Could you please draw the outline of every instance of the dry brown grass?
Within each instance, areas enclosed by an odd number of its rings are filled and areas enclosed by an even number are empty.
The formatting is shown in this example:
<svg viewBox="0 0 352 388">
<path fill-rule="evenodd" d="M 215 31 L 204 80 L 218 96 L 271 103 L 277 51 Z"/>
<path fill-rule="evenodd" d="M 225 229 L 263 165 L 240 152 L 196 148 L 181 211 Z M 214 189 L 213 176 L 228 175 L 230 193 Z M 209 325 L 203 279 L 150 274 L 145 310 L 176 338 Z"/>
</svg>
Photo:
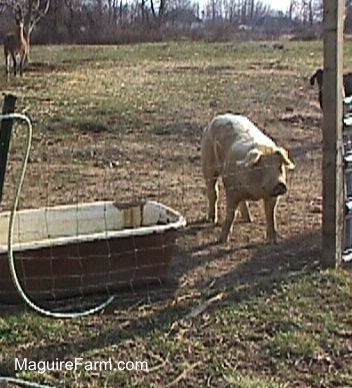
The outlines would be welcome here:
<svg viewBox="0 0 352 388">
<path fill-rule="evenodd" d="M 19 95 L 19 110 L 26 110 L 35 120 L 34 144 L 21 201 L 21 208 L 106 199 L 131 200 L 142 197 L 158 200 L 182 212 L 189 224 L 178 240 L 178 251 L 172 265 L 170 283 L 154 290 L 143 290 L 136 294 L 124 293 L 105 315 L 68 323 L 45 323 L 47 331 L 35 333 L 44 321 L 30 314 L 12 318 L 13 310 L 0 322 L 5 340 L 0 341 L 7 354 L 0 357 L 0 374 L 13 374 L 12 356 L 18 352 L 23 355 L 70 358 L 79 355 L 92 358 L 112 356 L 116 358 L 143 356 L 156 370 L 147 375 L 119 373 L 109 375 L 67 374 L 68 386 L 132 386 L 163 386 L 175 380 L 177 386 L 253 386 L 273 386 L 274 382 L 289 385 L 326 385 L 352 382 L 350 365 L 329 349 L 328 335 L 332 336 L 341 319 L 346 319 L 342 294 L 351 293 L 349 275 L 313 272 L 319 259 L 321 215 L 321 116 L 316 91 L 309 86 L 308 78 L 321 63 L 321 43 L 285 43 L 286 51 L 276 51 L 262 44 L 167 44 L 114 47 L 44 47 L 33 50 L 32 57 L 44 62 L 41 70 L 29 68 L 23 79 L 12 80 L 5 88 Z M 255 221 L 253 225 L 237 224 L 228 245 L 216 245 L 219 230 L 204 223 L 206 204 L 200 167 L 200 141 L 202 130 L 215 113 L 226 111 L 239 112 L 248 116 L 280 144 L 289 149 L 297 167 L 290 179 L 290 192 L 281 200 L 278 209 L 278 222 L 281 239 L 278 245 L 267 245 L 264 240 L 265 223 L 261 204 L 252 203 L 251 208 Z M 4 209 L 9 206 L 21 156 L 22 133 L 19 128 L 14 139 L 10 174 L 7 181 Z M 182 323 L 182 319 L 199 304 L 222 291 L 225 298 L 214 303 L 197 317 Z M 323 282 L 329 284 L 335 296 L 328 308 L 314 292 L 329 298 Z M 59 383 L 62 376 L 27 374 L 31 379 Z M 350 337 L 345 343 L 336 339 L 339 354 L 347 354 L 351 344 Z M 330 309 L 334 328 L 320 329 L 320 319 L 328 319 Z M 331 361 L 329 369 L 320 358 L 328 353 Z M 322 310 L 314 315 L 309 309 L 318 304 Z M 17 326 L 18 337 L 11 330 L 14 321 Z M 316 330 L 323 330 L 324 336 L 316 338 Z M 289 348 L 296 341 L 299 350 Z M 300 304 L 301 295 L 306 305 Z"/>
</svg>

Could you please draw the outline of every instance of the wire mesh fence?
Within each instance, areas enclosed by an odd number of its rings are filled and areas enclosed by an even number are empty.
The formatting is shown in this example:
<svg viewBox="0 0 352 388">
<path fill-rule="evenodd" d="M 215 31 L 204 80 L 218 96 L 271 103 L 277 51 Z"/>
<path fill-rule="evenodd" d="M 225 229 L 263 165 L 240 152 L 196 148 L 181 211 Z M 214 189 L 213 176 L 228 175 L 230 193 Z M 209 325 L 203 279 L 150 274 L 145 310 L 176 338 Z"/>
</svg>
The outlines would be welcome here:
<svg viewBox="0 0 352 388">
<path fill-rule="evenodd" d="M 314 118 L 316 127 L 309 128 L 311 118 L 287 113 L 279 118 L 280 127 L 272 136 L 277 137 L 288 121 L 298 131 L 296 136 L 286 130 L 281 143 L 291 141 L 290 155 L 296 164 L 296 170 L 288 175 L 288 193 L 280 199 L 277 208 L 278 244 L 267 244 L 265 240 L 265 216 L 261 202 L 249 202 L 253 221 L 250 225 L 236 220 L 228 244 L 218 243 L 220 227 L 211 225 L 206 219 L 208 205 L 205 193 L 205 182 L 201 172 L 200 145 L 204 125 L 188 123 L 182 128 L 159 128 L 156 134 L 146 138 L 145 134 L 85 133 L 35 133 L 33 145 L 20 203 L 19 209 L 41 209 L 42 222 L 38 224 L 33 217 L 34 213 L 28 213 L 28 226 L 22 225 L 24 218 L 17 223 L 17 245 L 25 247 L 28 242 L 28 232 L 34 241 L 47 240 L 48 244 L 40 253 L 34 268 L 32 255 L 15 252 L 15 261 L 23 287 L 33 298 L 51 309 L 81 309 L 92 302 L 115 294 L 121 304 L 135 303 L 136 298 L 176 298 L 180 295 L 207 290 L 212 292 L 259 276 L 274 276 L 314 264 L 319 245 L 321 221 L 321 135 L 318 128 L 319 118 Z M 187 227 L 179 229 L 176 241 L 167 234 L 146 233 L 152 238 L 132 234 L 129 239 L 114 240 L 110 234 L 120 228 L 128 232 L 133 226 L 143 228 L 143 212 L 139 204 L 146 200 L 152 200 L 176 210 L 187 219 Z M 19 174 L 25 139 L 21 126 L 15 129 L 5 189 L 4 210 L 9 208 Z M 111 221 L 111 203 L 125 205 L 120 226 Z M 100 212 L 84 213 L 82 203 L 100 203 Z M 224 190 L 220 184 L 220 224 L 225 219 Z M 11 280 L 8 276 L 4 288 L 11 289 Z M 162 216 L 158 214 L 154 222 L 163 224 Z M 87 222 L 93 225 L 90 231 L 83 226 Z M 61 205 L 61 211 L 49 210 Z M 66 307 L 63 297 L 70 298 Z M 16 298 L 14 289 L 9 299 Z M 99 231 L 93 228 L 100 223 Z M 54 245 L 55 238 L 59 245 Z"/>
</svg>

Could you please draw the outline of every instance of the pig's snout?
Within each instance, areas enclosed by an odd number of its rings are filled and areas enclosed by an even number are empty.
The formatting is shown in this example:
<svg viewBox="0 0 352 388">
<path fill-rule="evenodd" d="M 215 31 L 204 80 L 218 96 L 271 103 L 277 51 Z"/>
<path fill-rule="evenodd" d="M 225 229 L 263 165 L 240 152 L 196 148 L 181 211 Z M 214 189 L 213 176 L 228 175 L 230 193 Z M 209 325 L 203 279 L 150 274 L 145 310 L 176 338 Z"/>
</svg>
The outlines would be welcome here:
<svg viewBox="0 0 352 388">
<path fill-rule="evenodd" d="M 279 182 L 274 188 L 273 192 L 273 196 L 276 197 L 282 195 L 284 195 L 287 191 L 287 187 L 285 183 Z"/>
</svg>

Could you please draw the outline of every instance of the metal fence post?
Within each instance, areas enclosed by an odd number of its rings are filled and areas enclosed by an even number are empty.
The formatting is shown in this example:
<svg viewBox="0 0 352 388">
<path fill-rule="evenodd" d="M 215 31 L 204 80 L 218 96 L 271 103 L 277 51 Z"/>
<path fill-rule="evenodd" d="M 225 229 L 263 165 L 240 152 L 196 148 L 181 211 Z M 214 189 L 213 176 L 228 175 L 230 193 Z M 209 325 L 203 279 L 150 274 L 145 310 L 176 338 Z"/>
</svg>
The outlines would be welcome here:
<svg viewBox="0 0 352 388">
<path fill-rule="evenodd" d="M 2 120 L 0 124 L 0 185 L 0 205 L 2 201 L 3 190 L 5 179 L 7 163 L 8 155 L 9 150 L 13 124 L 13 120 Z M 2 114 L 14 113 L 16 101 L 17 98 L 13 95 L 5 95 L 4 103 L 3 105 Z"/>
</svg>

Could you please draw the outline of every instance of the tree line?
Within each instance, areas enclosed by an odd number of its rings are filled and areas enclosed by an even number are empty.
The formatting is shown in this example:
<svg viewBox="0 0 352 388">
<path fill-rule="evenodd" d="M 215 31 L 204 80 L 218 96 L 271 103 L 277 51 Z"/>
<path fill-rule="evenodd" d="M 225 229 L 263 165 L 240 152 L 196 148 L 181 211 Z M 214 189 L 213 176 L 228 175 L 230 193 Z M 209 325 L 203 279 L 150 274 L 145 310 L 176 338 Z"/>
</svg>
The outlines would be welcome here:
<svg viewBox="0 0 352 388">
<path fill-rule="evenodd" d="M 281 34 L 300 34 L 306 37 L 317 37 L 321 32 L 323 13 L 323 0 L 291 0 L 286 11 L 280 12 L 271 8 L 266 1 L 260 0 L 50 0 L 50 6 L 47 12 L 37 25 L 31 39 L 37 43 L 113 44 L 188 38 L 211 40 L 232 39 L 235 35 L 265 38 L 276 37 Z M 10 10 L 4 7 L 0 15 L 0 35 L 2 40 L 8 30 L 14 27 L 14 19 Z M 346 16 L 346 28 L 348 32 L 352 29 L 352 0 L 346 0 L 347 5 Z M 26 10 L 36 2 L 38 6 L 47 2 L 47 0 L 11 0 L 12 3 L 20 3 Z"/>
</svg>

